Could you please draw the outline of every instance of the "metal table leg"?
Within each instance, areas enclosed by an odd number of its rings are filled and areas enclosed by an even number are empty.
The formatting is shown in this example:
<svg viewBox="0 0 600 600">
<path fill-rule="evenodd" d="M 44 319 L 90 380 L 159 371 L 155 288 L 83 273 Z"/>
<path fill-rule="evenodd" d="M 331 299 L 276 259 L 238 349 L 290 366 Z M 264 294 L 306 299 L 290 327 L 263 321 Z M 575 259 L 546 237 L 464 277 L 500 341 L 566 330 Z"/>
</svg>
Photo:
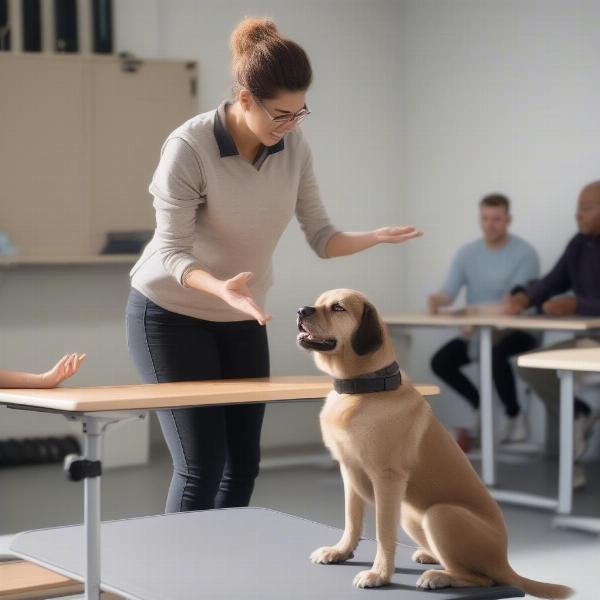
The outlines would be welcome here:
<svg viewBox="0 0 600 600">
<path fill-rule="evenodd" d="M 594 517 L 561 516 L 556 516 L 553 520 L 553 527 L 565 528 L 600 534 L 600 518 Z"/>
<path fill-rule="evenodd" d="M 572 371 L 559 370 L 557 374 L 560 380 L 560 432 L 558 510 L 558 514 L 569 514 L 572 510 L 573 461 L 574 457 L 574 377 Z"/>
<path fill-rule="evenodd" d="M 84 527 L 86 539 L 86 563 L 84 600 L 100 600 L 101 566 L 101 475 L 96 475 L 83 475 L 84 481 Z M 101 463 L 101 454 L 102 436 L 110 424 L 120 423 L 134 419 L 146 418 L 146 412 L 133 413 L 122 411 L 124 412 L 71 414 L 67 416 L 67 419 L 81 421 L 85 438 L 85 450 L 83 458 L 91 463 Z"/>
<path fill-rule="evenodd" d="M 572 510 L 572 496 L 574 445 L 573 427 L 574 423 L 574 377 L 572 371 L 559 370 L 557 374 L 560 379 L 560 434 L 559 477 L 558 494 L 557 498 L 551 498 L 507 490 L 494 489 L 490 490 L 494 498 L 498 500 L 523 505 L 539 507 L 556 511 L 558 515 L 552 523 L 556 526 L 571 527 L 596 531 L 600 530 L 600 520 L 594 523 L 587 519 L 575 519 L 568 516 Z"/>
<path fill-rule="evenodd" d="M 100 550 L 101 546 L 100 539 L 101 515 L 101 476 L 96 477 L 86 477 L 84 481 L 84 523 L 86 539 L 86 567 L 85 600 L 100 600 L 100 580 L 101 558 Z M 101 461 L 102 422 L 92 417 L 82 423 L 85 436 L 85 457 L 91 461 Z"/>
<path fill-rule="evenodd" d="M 492 326 L 480 326 L 480 394 L 481 428 L 482 468 L 482 479 L 487 486 L 494 486 L 496 482 L 495 469 L 494 446 L 493 401 L 492 376 Z"/>
<path fill-rule="evenodd" d="M 559 370 L 557 373 L 560 379 L 560 446 L 559 469 L 559 491 L 558 514 L 553 521 L 553 526 L 561 527 L 600 534 L 600 518 L 570 516 L 572 505 L 572 486 L 574 451 L 574 438 L 573 434 L 574 416 L 574 375 L 572 371 Z"/>
</svg>

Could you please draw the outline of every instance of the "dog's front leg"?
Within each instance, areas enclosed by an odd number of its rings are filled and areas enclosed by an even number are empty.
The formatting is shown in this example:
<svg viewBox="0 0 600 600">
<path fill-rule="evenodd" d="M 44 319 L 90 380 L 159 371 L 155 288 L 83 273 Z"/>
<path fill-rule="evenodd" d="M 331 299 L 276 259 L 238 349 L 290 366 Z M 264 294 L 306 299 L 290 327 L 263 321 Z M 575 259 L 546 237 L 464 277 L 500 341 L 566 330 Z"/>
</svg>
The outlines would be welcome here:
<svg viewBox="0 0 600 600">
<path fill-rule="evenodd" d="M 394 561 L 395 557 L 396 533 L 400 517 L 400 508 L 407 482 L 398 479 L 397 474 L 391 473 L 381 476 L 373 482 L 376 518 L 376 528 L 377 550 L 372 569 L 359 572 L 354 579 L 354 585 L 360 588 L 382 586 L 389 583 L 395 569 Z"/>
<path fill-rule="evenodd" d="M 345 509 L 345 527 L 344 532 L 340 540 L 334 546 L 317 548 L 310 556 L 311 562 L 326 564 L 342 562 L 353 557 L 353 552 L 357 546 L 361 536 L 362 530 L 364 511 L 364 501 L 357 492 L 352 483 L 351 478 L 346 468 L 340 463 L 340 468 L 343 480 L 344 487 Z"/>
</svg>

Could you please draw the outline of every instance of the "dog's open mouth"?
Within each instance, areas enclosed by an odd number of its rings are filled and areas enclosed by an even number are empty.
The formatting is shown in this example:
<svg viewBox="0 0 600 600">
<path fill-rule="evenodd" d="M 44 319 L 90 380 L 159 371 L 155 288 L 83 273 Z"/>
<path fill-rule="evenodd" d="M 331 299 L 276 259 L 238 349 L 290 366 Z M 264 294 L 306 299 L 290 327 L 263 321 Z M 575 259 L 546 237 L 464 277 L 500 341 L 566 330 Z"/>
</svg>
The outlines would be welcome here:
<svg viewBox="0 0 600 600">
<path fill-rule="evenodd" d="M 304 348 L 321 351 L 326 351 L 334 349 L 337 343 L 335 339 L 322 337 L 312 334 L 300 320 L 298 320 L 298 328 L 299 332 L 297 336 L 297 343 Z"/>
</svg>

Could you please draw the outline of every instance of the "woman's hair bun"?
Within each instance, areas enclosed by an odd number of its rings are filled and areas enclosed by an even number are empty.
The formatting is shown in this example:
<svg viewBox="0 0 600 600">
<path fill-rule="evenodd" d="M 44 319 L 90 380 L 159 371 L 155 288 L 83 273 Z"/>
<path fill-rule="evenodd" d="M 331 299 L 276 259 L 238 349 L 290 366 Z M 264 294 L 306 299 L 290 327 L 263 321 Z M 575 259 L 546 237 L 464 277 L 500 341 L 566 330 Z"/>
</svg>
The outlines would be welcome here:
<svg viewBox="0 0 600 600">
<path fill-rule="evenodd" d="M 238 59 L 252 50 L 259 43 L 269 39 L 275 39 L 280 37 L 276 26 L 273 21 L 267 18 L 246 18 L 238 25 L 231 35 L 230 43 L 230 47 L 234 57 Z"/>
<path fill-rule="evenodd" d="M 231 36 L 230 43 L 232 58 L 232 72 L 235 96 L 241 88 L 248 90 L 256 98 L 260 100 L 275 98 L 282 90 L 291 91 L 306 91 L 312 80 L 312 70 L 306 52 L 296 43 L 281 36 L 272 19 L 264 18 L 246 18 L 236 27 Z"/>
</svg>

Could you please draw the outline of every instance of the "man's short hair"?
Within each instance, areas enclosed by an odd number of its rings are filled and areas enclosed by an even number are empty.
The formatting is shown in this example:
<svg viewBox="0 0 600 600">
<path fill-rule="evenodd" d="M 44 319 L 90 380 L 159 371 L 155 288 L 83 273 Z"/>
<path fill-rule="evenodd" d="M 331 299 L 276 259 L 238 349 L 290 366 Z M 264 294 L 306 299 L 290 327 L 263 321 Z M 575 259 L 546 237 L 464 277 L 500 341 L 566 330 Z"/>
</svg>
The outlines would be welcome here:
<svg viewBox="0 0 600 600">
<path fill-rule="evenodd" d="M 503 207 L 507 213 L 511 212 L 510 211 L 510 203 L 509 199 L 505 196 L 497 193 L 493 193 L 485 196 L 481 200 L 479 204 L 481 208 L 486 207 Z"/>
</svg>

